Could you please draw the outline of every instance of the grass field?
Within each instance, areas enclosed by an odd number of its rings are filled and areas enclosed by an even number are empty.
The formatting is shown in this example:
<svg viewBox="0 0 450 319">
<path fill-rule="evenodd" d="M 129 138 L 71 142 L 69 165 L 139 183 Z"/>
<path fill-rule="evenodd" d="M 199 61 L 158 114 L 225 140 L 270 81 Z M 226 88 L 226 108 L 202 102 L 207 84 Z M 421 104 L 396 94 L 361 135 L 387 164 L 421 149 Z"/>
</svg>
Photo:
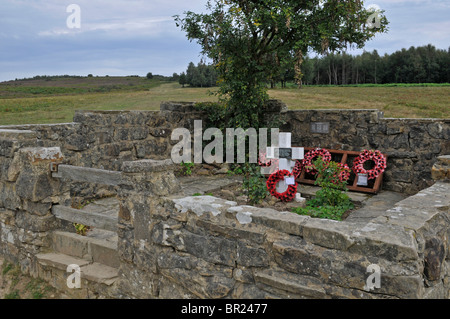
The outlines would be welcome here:
<svg viewBox="0 0 450 319">
<path fill-rule="evenodd" d="M 158 110 L 162 101 L 216 101 L 217 97 L 209 93 L 215 89 L 181 87 L 175 82 L 163 82 L 134 77 L 100 77 L 67 79 L 14 81 L 0 83 L 0 125 L 19 124 L 40 124 L 71 122 L 74 114 L 75 110 Z M 294 88 L 269 90 L 270 97 L 284 101 L 290 109 L 378 109 L 385 112 L 385 117 L 434 118 L 450 118 L 450 86 L 436 86 L 372 86 L 350 87 L 305 87 L 300 90 Z"/>
</svg>

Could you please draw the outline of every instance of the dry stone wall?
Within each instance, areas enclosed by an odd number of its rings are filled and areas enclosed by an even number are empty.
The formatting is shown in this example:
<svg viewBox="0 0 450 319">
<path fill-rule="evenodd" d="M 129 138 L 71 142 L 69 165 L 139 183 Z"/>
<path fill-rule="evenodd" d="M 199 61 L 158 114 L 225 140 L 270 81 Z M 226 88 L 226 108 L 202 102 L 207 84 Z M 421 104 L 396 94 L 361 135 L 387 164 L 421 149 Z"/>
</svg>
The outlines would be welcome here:
<svg viewBox="0 0 450 319">
<path fill-rule="evenodd" d="M 294 146 L 309 147 L 318 147 L 358 151 L 365 149 L 378 149 L 388 155 L 388 167 L 384 176 L 383 185 L 384 189 L 413 194 L 433 184 L 431 169 L 436 162 L 437 157 L 450 154 L 450 119 L 404 119 L 384 118 L 382 112 L 375 110 L 287 110 L 286 104 L 272 99 L 267 107 L 270 114 L 280 114 L 285 123 L 279 130 L 292 132 L 292 142 Z M 35 146 L 46 147 L 59 146 L 65 157 L 65 164 L 119 171 L 123 162 L 142 159 L 165 159 L 170 157 L 171 148 L 177 141 L 171 141 L 172 131 L 176 128 L 187 128 L 193 133 L 195 120 L 205 119 L 205 115 L 195 109 L 193 102 L 163 102 L 159 111 L 76 111 L 73 123 L 46 125 L 29 125 L 0 127 L 2 129 L 27 131 L 35 135 Z M 324 123 L 328 125 L 328 131 L 316 134 L 311 127 L 316 123 Z"/>
<path fill-rule="evenodd" d="M 316 219 L 291 213 L 239 205 L 235 202 L 209 196 L 186 197 L 179 195 L 179 186 L 167 163 L 144 160 L 125 164 L 124 174 L 132 187 L 120 190 L 119 243 L 122 276 L 118 286 L 119 296 L 132 296 L 140 298 L 367 298 L 449 298 L 449 252 L 450 220 L 449 215 L 450 199 L 449 195 L 450 183 L 440 182 L 399 203 L 382 216 L 365 223 L 340 222 Z M 375 265 L 380 270 L 381 286 L 370 288 L 368 267 Z"/>
<path fill-rule="evenodd" d="M 384 189 L 410 194 L 413 194 L 432 184 L 431 169 L 435 163 L 437 157 L 450 154 L 450 119 L 405 119 L 383 118 L 383 114 L 376 110 L 296 110 L 285 112 L 285 119 L 286 123 L 282 129 L 293 133 L 292 140 L 294 145 L 309 147 L 320 147 L 324 148 L 341 150 L 361 151 L 365 149 L 378 149 L 388 156 L 388 167 L 384 176 L 383 185 Z M 328 133 L 315 133 L 310 126 L 314 123 L 328 123 Z"/>
<path fill-rule="evenodd" d="M 51 232 L 58 228 L 58 223 L 51 211 L 52 205 L 56 203 L 62 203 L 68 196 L 70 187 L 52 178 L 49 169 L 50 163 L 62 160 L 62 153 L 58 147 L 49 148 L 33 147 L 16 148 L 15 146 L 27 144 L 26 140 L 20 140 L 24 136 L 19 132 L 8 132 L 12 147 L 3 149 L 5 155 L 0 157 L 0 254 L 10 260 L 20 264 L 22 270 L 28 273 L 35 274 L 36 269 L 35 258 L 37 254 L 51 246 Z"/>
<path fill-rule="evenodd" d="M 52 246 L 52 233 L 61 227 L 52 212 L 53 205 L 66 203 L 77 196 L 91 196 L 105 189 L 119 197 L 118 248 L 120 263 L 120 278 L 105 295 L 117 298 L 427 298 L 449 298 L 450 185 L 448 181 L 449 120 L 412 120 L 384 119 L 378 111 L 287 111 L 282 106 L 278 108 L 287 122 L 281 130 L 293 132 L 293 145 L 357 150 L 365 148 L 377 148 L 389 155 L 384 188 L 415 194 L 401 202 L 381 216 L 366 223 L 334 222 L 252 207 L 208 196 L 186 197 L 182 195 L 170 161 L 171 133 L 174 128 L 185 127 L 193 131 L 193 119 L 201 119 L 204 114 L 196 112 L 192 103 L 164 103 L 159 112 L 143 111 L 77 112 L 73 123 L 53 125 L 31 125 L 0 127 L 0 253 L 8 259 L 19 263 L 24 271 L 36 275 L 36 255 Z M 113 175 L 120 179 L 111 189 L 96 180 L 92 183 L 68 182 L 51 176 L 50 162 L 115 171 Z M 371 273 L 367 270 L 374 265 L 380 268 L 381 285 L 371 290 L 367 285 Z M 328 122 L 328 133 L 312 133 L 311 122 Z"/>
</svg>

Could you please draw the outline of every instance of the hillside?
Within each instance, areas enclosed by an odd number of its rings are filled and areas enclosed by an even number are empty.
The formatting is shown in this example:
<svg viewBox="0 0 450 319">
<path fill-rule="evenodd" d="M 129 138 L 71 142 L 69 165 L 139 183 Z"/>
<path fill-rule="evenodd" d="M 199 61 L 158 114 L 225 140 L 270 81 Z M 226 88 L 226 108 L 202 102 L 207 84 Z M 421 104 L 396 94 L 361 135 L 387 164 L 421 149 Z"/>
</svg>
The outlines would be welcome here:
<svg viewBox="0 0 450 319">
<path fill-rule="evenodd" d="M 176 82 L 163 81 L 157 78 L 149 79 L 142 77 L 64 77 L 45 77 L 5 82 L 0 83 L 0 125 L 33 124 L 41 124 L 71 122 L 76 110 L 158 110 L 162 101 L 194 101 L 198 102 L 217 101 L 218 97 L 213 94 L 217 88 L 201 88 L 183 87 Z M 282 89 L 278 88 L 269 90 L 270 98 L 279 99 L 286 103 L 290 109 L 377 109 L 385 113 L 385 117 L 408 118 L 450 118 L 450 108 L 448 104 L 450 97 L 450 86 L 446 85 L 406 86 L 408 85 L 392 86 L 379 85 L 367 86 L 305 86 L 300 90 L 293 87 Z"/>
</svg>

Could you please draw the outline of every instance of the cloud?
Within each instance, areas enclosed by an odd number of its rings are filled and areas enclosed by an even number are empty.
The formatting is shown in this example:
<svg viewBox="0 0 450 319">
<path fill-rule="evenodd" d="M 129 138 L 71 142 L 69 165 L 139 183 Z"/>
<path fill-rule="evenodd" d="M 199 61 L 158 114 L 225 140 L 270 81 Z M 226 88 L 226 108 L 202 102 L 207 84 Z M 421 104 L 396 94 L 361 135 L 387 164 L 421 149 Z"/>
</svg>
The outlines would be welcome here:
<svg viewBox="0 0 450 319">
<path fill-rule="evenodd" d="M 200 47 L 195 43 L 191 43 L 187 40 L 184 32 L 177 28 L 172 16 L 178 14 L 182 15 L 186 11 L 200 12 L 205 10 L 206 0 L 94 0 L 1 0 L 0 19 L 0 81 L 43 74 L 67 74 L 124 75 L 135 74 L 144 75 L 148 72 L 167 75 L 185 70 L 189 62 L 197 63 L 200 59 Z M 390 22 L 389 33 L 378 35 L 366 45 L 366 50 L 371 51 L 375 49 L 381 54 L 389 53 L 412 46 L 418 46 L 430 43 L 439 48 L 447 49 L 450 44 L 450 23 L 448 17 L 450 13 L 450 0 L 371 0 L 365 1 L 366 5 L 375 4 L 385 11 Z M 78 4 L 81 10 L 81 29 L 71 29 L 67 27 L 66 20 L 70 14 L 66 10 L 70 4 Z"/>
<path fill-rule="evenodd" d="M 80 28 L 70 28 L 66 26 L 65 28 L 56 28 L 38 32 L 38 36 L 44 37 L 48 37 L 66 35 L 74 35 L 86 33 L 102 33 L 111 34 L 115 37 L 120 36 L 130 36 L 134 37 L 143 36 L 147 36 L 154 37 L 159 36 L 175 30 L 175 25 L 172 17 L 154 17 L 149 19 L 120 19 L 110 20 L 106 22 L 89 22 L 85 23 L 81 22 Z"/>
</svg>

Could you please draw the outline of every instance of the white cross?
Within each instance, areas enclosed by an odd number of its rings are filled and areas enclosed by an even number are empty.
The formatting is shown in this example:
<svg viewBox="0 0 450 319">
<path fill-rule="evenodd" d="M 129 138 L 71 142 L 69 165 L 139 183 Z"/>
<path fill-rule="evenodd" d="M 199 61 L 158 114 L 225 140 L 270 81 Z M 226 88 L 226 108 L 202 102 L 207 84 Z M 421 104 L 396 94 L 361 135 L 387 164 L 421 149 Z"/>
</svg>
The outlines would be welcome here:
<svg viewBox="0 0 450 319">
<path fill-rule="evenodd" d="M 302 160 L 304 157 L 304 148 L 291 147 L 291 133 L 279 133 L 279 138 L 277 146 L 267 147 L 266 152 L 266 159 L 279 159 L 279 163 L 278 170 L 287 170 L 291 173 L 295 165 L 297 160 Z M 286 191 L 289 185 L 295 185 L 295 177 L 287 177 L 276 185 L 277 192 L 282 193 Z"/>
</svg>

